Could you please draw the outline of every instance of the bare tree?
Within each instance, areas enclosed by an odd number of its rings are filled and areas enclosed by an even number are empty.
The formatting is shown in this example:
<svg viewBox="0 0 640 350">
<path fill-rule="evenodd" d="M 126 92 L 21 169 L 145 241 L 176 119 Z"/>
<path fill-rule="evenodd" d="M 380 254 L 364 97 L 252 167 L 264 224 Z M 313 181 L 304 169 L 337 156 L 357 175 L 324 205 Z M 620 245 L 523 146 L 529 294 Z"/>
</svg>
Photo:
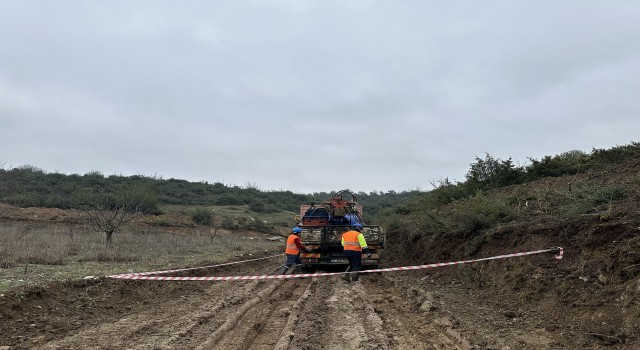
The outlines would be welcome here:
<svg viewBox="0 0 640 350">
<path fill-rule="evenodd" d="M 212 229 L 209 230 L 210 235 L 210 239 L 213 240 L 216 236 L 218 231 L 222 226 L 220 222 L 214 222 L 212 226 Z"/>
<path fill-rule="evenodd" d="M 15 207 L 8 205 L 0 204 L 0 222 L 8 220 L 10 218 L 10 214 L 15 210 Z"/>
<path fill-rule="evenodd" d="M 80 208 L 86 215 L 87 221 L 96 232 L 105 232 L 105 244 L 107 248 L 111 247 L 114 233 L 121 230 L 123 226 L 130 222 L 136 217 L 141 215 L 151 209 L 157 208 L 157 199 L 153 196 L 143 190 L 137 189 L 125 190 L 114 194 L 106 193 L 95 194 L 90 196 L 84 196 Z"/>
</svg>

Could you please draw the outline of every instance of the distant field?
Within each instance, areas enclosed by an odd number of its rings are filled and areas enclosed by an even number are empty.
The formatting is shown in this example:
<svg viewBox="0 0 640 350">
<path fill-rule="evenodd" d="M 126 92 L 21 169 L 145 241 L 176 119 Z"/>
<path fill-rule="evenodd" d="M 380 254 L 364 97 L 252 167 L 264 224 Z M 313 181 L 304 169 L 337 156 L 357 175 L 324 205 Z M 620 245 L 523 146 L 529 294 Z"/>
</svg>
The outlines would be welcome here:
<svg viewBox="0 0 640 350">
<path fill-rule="evenodd" d="M 253 221 L 257 221 L 278 227 L 289 227 L 295 225 L 295 219 L 296 213 L 284 211 L 261 213 L 250 211 L 247 205 L 227 206 L 196 206 L 174 205 L 164 205 L 160 207 L 162 211 L 168 214 L 174 214 L 188 217 L 194 213 L 197 209 L 206 209 L 211 210 L 216 220 L 221 220 L 225 218 L 236 220 L 243 224 L 247 224 Z"/>
<path fill-rule="evenodd" d="M 212 228 L 194 228 L 188 233 L 173 233 L 154 228 L 137 229 L 129 228 L 114 235 L 113 245 L 112 249 L 106 249 L 104 243 L 104 234 L 98 233 L 87 228 L 61 225 L 31 225 L 27 223 L 4 222 L 0 224 L 0 291 L 17 286 L 36 284 L 56 280 L 81 278 L 92 275 L 98 276 L 119 273 L 209 265 L 234 259 L 242 255 L 260 253 L 279 254 L 282 249 L 282 243 L 267 240 L 268 235 L 244 230 L 230 231 L 218 229 L 215 235 Z"/>
<path fill-rule="evenodd" d="M 145 215 L 136 218 L 121 231 L 114 234 L 112 249 L 105 248 L 104 233 L 97 232 L 87 225 L 80 211 L 45 208 L 20 208 L 3 205 L 3 218 L 0 222 L 0 290 L 64 279 L 71 279 L 120 273 L 200 266 L 232 260 L 243 254 L 266 253 L 277 254 L 282 252 L 282 243 L 266 240 L 269 236 L 286 234 L 295 223 L 293 212 L 254 213 L 246 206 L 187 206 L 169 205 L 161 207 L 162 215 Z M 207 226 L 194 224 L 192 214 L 201 209 L 212 210 L 213 224 Z"/>
</svg>

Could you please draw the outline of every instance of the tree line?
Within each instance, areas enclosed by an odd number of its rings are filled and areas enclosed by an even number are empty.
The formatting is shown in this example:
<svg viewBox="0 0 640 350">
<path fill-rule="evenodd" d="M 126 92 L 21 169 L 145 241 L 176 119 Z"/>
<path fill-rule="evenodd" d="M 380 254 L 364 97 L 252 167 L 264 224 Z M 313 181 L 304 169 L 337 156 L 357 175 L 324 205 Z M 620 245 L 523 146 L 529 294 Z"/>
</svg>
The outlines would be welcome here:
<svg viewBox="0 0 640 350">
<path fill-rule="evenodd" d="M 131 176 L 115 175 L 106 176 L 96 171 L 83 174 L 65 174 L 57 172 L 49 173 L 30 164 L 10 169 L 0 168 L 0 202 L 22 207 L 52 207 L 66 209 L 83 207 L 88 201 L 107 194 L 124 196 L 128 193 L 137 193 L 144 196 L 140 210 L 145 213 L 160 213 L 159 206 L 163 204 L 197 206 L 219 205 L 224 206 L 246 205 L 251 211 L 265 213 L 283 211 L 297 212 L 300 204 L 319 203 L 331 199 L 332 192 L 318 192 L 307 194 L 296 193 L 287 190 L 273 191 L 263 191 L 251 183 L 245 186 L 227 185 L 219 182 L 211 183 L 205 181 L 197 182 L 171 178 L 165 179 L 155 176 L 135 175 Z M 516 165 L 511 158 L 504 160 L 486 154 L 484 158 L 476 157 L 463 182 L 452 182 L 447 178 L 431 183 L 434 187 L 429 191 L 422 190 L 375 192 L 353 192 L 365 208 L 365 222 L 375 221 L 381 211 L 398 206 L 413 197 L 427 193 L 438 201 L 445 203 L 471 196 L 480 191 L 524 183 L 545 177 L 554 177 L 598 170 L 614 164 L 618 164 L 640 156 L 640 142 L 632 143 L 607 149 L 594 149 L 589 153 L 581 151 L 569 151 L 553 156 L 546 156 L 539 160 L 530 158 L 528 165 Z"/>
<path fill-rule="evenodd" d="M 502 188 L 508 186 L 522 184 L 547 177 L 557 177 L 582 173 L 591 173 L 606 170 L 612 167 L 640 157 L 640 142 L 633 142 L 629 144 L 613 147 L 609 149 L 599 149 L 595 148 L 589 153 L 577 150 L 569 151 L 552 156 L 546 156 L 541 159 L 528 158 L 529 163 L 525 165 L 516 165 L 511 158 L 504 160 L 485 154 L 484 158 L 476 157 L 466 175 L 466 181 L 454 183 L 446 179 L 434 184 L 435 190 L 429 195 L 438 198 L 443 204 L 456 200 L 473 196 L 479 192 Z"/>
<path fill-rule="evenodd" d="M 99 172 L 95 171 L 84 174 L 65 174 L 57 172 L 51 173 L 31 165 L 25 165 L 9 169 L 0 168 L 0 202 L 20 207 L 45 207 L 67 209 L 79 209 L 90 201 L 95 201 L 96 196 L 116 195 L 123 196 L 129 193 L 145 194 L 144 203 L 140 208 L 144 213 L 157 214 L 161 212 L 160 205 L 208 206 L 247 206 L 252 212 L 265 213 L 284 211 L 297 212 L 301 204 L 320 203 L 331 198 L 332 192 L 318 192 L 307 194 L 296 193 L 287 190 L 273 191 L 264 191 L 251 184 L 243 186 L 227 185 L 219 182 L 211 183 L 205 181 L 197 182 L 171 178 L 165 179 L 154 176 L 135 175 L 131 176 L 115 175 L 106 176 Z M 366 214 L 371 219 L 379 211 L 420 192 L 415 191 L 360 192 L 356 192 L 357 198 L 366 205 Z"/>
</svg>

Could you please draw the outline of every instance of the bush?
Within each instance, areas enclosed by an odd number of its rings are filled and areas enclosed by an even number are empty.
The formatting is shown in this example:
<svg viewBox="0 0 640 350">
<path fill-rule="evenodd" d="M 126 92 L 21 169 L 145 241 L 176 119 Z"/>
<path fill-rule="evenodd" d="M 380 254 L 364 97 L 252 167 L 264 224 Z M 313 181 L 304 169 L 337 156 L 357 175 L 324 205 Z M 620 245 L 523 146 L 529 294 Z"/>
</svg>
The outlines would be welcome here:
<svg viewBox="0 0 640 350">
<path fill-rule="evenodd" d="M 625 188 L 618 185 L 614 185 L 602 186 L 585 183 L 575 187 L 574 191 L 561 193 L 563 197 L 559 196 L 559 198 L 555 200 L 558 204 L 560 210 L 560 214 L 569 217 L 575 217 L 584 214 L 596 212 L 604 209 L 603 207 L 613 202 L 621 200 L 627 196 L 629 191 Z"/>
<path fill-rule="evenodd" d="M 272 207 L 274 206 L 269 205 L 262 201 L 256 201 L 252 202 L 248 205 L 248 209 L 253 212 L 260 213 L 271 213 L 277 211 Z"/>
<path fill-rule="evenodd" d="M 516 208 L 511 208 L 509 204 L 508 198 L 501 198 L 498 192 L 478 192 L 478 194 L 471 198 L 453 203 L 451 216 L 454 223 L 453 231 L 463 237 L 472 237 L 489 228 L 494 227 L 498 224 L 511 221 L 517 216 Z"/>
<path fill-rule="evenodd" d="M 627 195 L 628 191 L 625 188 L 615 185 L 601 187 L 593 193 L 591 200 L 593 205 L 607 204 L 614 201 L 618 201 L 624 199 Z"/>
<path fill-rule="evenodd" d="M 566 152 L 553 156 L 546 156 L 540 160 L 530 159 L 531 163 L 526 169 L 529 180 L 539 179 L 545 177 L 558 177 L 564 175 L 572 175 L 578 173 L 581 169 L 586 167 L 590 160 L 589 155 L 581 151 L 576 150 L 572 151 Z"/>
<path fill-rule="evenodd" d="M 471 187 L 479 189 L 492 188 L 498 188 L 523 182 L 525 171 L 522 167 L 518 167 L 514 165 L 512 159 L 504 160 L 493 157 L 487 153 L 484 159 L 477 157 L 475 163 L 471 164 L 471 167 L 466 176 L 467 182 Z"/>
<path fill-rule="evenodd" d="M 221 226 L 222 228 L 234 230 L 232 229 L 237 229 L 241 226 L 239 224 L 232 219 L 230 218 L 224 218 L 222 221 Z"/>
<path fill-rule="evenodd" d="M 616 164 L 621 164 L 626 161 L 637 158 L 640 154 L 640 142 L 633 142 L 630 144 L 618 146 L 608 149 L 593 149 L 591 156 L 594 167 L 604 167 Z"/>
<path fill-rule="evenodd" d="M 211 225 L 213 222 L 213 214 L 211 211 L 204 208 L 199 208 L 193 213 L 192 218 L 192 219 L 195 224 L 204 225 Z"/>
</svg>

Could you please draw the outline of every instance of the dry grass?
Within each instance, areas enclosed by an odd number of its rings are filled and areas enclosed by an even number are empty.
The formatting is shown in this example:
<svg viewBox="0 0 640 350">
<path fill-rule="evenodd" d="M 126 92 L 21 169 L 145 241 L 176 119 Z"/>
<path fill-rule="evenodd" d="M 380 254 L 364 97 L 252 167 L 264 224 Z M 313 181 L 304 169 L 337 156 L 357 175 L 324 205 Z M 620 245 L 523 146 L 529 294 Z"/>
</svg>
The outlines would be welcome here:
<svg viewBox="0 0 640 350">
<path fill-rule="evenodd" d="M 7 223 L 0 223 L 0 290 L 16 286 L 69 278 L 81 278 L 88 275 L 105 275 L 117 273 L 198 266 L 205 264 L 227 261 L 242 254 L 268 251 L 270 255 L 280 253 L 282 243 L 273 242 L 265 239 L 263 235 L 235 233 L 220 233 L 212 237 L 210 232 L 171 233 L 154 230 L 141 231 L 131 228 L 115 234 L 112 249 L 105 249 L 104 235 L 85 228 L 73 228 L 61 226 L 36 227 L 23 224 Z"/>
</svg>

